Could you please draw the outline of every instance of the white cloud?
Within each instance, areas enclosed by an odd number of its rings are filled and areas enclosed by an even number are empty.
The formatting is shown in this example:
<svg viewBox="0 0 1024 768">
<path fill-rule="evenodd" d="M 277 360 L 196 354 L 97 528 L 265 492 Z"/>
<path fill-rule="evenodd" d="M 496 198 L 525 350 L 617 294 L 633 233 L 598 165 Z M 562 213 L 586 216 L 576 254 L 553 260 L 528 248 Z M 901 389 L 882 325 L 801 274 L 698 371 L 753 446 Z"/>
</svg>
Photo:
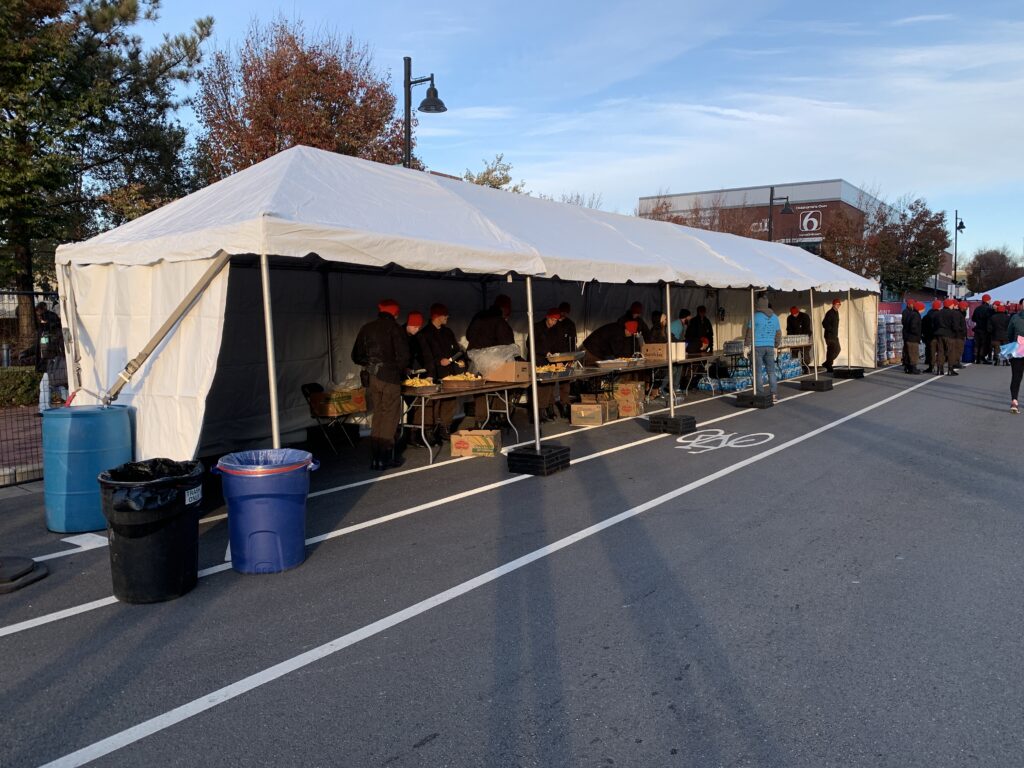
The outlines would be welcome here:
<svg viewBox="0 0 1024 768">
<path fill-rule="evenodd" d="M 890 26 L 903 26 L 915 24 L 951 21 L 955 19 L 954 14 L 927 14 L 907 17 L 891 21 Z"/>
</svg>

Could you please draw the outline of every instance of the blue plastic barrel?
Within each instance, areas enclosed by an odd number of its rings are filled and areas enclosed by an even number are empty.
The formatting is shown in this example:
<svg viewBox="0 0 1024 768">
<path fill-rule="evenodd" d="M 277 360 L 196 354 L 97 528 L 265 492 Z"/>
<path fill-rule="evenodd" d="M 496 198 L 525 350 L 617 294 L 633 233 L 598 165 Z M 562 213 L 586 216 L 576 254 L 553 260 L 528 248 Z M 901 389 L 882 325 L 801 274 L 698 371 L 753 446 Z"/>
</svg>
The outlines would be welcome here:
<svg viewBox="0 0 1024 768">
<path fill-rule="evenodd" d="M 975 339 L 971 338 L 966 339 L 964 348 L 961 359 L 961 362 L 972 363 L 974 359 L 974 347 Z"/>
<path fill-rule="evenodd" d="M 305 523 L 306 503 L 309 490 L 309 473 L 320 466 L 309 452 L 292 449 L 265 449 L 232 453 L 221 458 L 213 471 L 222 476 L 224 497 L 228 510 L 228 521 L 232 566 L 236 572 L 261 574 L 281 572 L 300 565 L 305 559 Z"/>
<path fill-rule="evenodd" d="M 108 527 L 102 511 L 100 487 L 96 478 L 102 472 L 132 460 L 132 436 L 129 406 L 110 406 L 78 406 L 49 409 L 43 412 L 43 459 L 45 515 L 47 528 L 54 532 L 69 533 L 101 530 Z"/>
</svg>

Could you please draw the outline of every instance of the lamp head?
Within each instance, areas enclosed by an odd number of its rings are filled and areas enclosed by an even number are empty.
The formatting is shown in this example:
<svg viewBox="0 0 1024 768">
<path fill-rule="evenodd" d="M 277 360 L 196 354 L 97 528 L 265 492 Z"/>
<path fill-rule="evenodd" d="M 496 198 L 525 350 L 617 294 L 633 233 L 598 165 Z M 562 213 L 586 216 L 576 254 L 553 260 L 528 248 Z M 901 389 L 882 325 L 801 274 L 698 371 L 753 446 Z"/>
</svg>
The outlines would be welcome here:
<svg viewBox="0 0 1024 768">
<path fill-rule="evenodd" d="M 418 107 L 418 111 L 426 113 L 442 113 L 447 111 L 445 104 L 439 99 L 437 90 L 433 83 L 432 79 L 430 84 L 427 89 L 427 94 Z"/>
<path fill-rule="evenodd" d="M 786 202 L 780 212 L 782 214 L 786 215 L 795 213 L 790 204 L 788 196 L 785 198 Z"/>
<path fill-rule="evenodd" d="M 958 232 L 963 232 L 965 229 L 965 225 L 963 220 L 961 219 L 960 218 L 957 224 L 956 229 Z"/>
</svg>

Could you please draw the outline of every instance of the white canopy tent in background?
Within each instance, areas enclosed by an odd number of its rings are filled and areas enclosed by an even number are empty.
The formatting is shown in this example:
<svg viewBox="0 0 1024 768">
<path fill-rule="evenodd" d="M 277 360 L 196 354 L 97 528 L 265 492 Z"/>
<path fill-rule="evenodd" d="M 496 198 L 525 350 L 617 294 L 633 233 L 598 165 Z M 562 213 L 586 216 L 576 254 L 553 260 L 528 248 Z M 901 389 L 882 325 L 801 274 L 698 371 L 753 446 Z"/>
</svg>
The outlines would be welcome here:
<svg viewBox="0 0 1024 768">
<path fill-rule="evenodd" d="M 971 296 L 967 297 L 966 301 L 981 301 L 984 294 L 988 294 L 993 302 L 999 301 L 1005 304 L 1019 304 L 1024 296 L 1024 277 L 1023 277 L 991 289 L 980 292 Z"/>
<path fill-rule="evenodd" d="M 852 364 L 873 366 L 877 285 L 797 248 L 539 200 L 401 168 L 385 166 L 306 147 L 295 147 L 134 221 L 82 243 L 63 245 L 57 251 L 58 277 L 65 315 L 81 358 L 81 393 L 75 402 L 96 402 L 210 266 L 225 256 L 258 256 L 274 328 L 263 315 L 255 272 L 240 262 L 216 274 L 191 309 L 122 391 L 121 400 L 137 408 L 136 456 L 186 458 L 196 454 L 207 408 L 212 412 L 202 442 L 223 449 L 233 435 L 241 439 L 267 434 L 268 400 L 251 391 L 223 388 L 218 400 L 210 394 L 217 371 L 235 366 L 237 383 L 268 364 L 260 326 L 266 319 L 283 373 L 270 379 L 282 385 L 285 430 L 309 419 L 297 397 L 298 384 L 324 373 L 325 350 L 334 342 L 331 359 L 346 357 L 354 325 L 373 316 L 376 300 L 420 283 L 418 309 L 451 295 L 470 314 L 488 301 L 476 285 L 418 277 L 406 282 L 351 272 L 379 271 L 393 265 L 422 275 L 543 275 L 583 287 L 591 282 L 648 284 L 648 309 L 661 305 L 656 283 L 742 289 L 715 295 L 726 309 L 725 338 L 739 334 L 750 287 L 771 288 L 800 299 L 803 291 L 858 291 L 852 316 L 860 339 L 851 354 Z M 234 331 L 222 344 L 229 304 Z M 592 318 L 594 327 L 619 315 L 627 302 L 609 316 Z M 345 273 L 319 268 L 344 264 Z M 494 284 L 493 294 L 514 287 Z M 220 434 L 209 434 L 215 422 L 221 423 Z"/>
</svg>

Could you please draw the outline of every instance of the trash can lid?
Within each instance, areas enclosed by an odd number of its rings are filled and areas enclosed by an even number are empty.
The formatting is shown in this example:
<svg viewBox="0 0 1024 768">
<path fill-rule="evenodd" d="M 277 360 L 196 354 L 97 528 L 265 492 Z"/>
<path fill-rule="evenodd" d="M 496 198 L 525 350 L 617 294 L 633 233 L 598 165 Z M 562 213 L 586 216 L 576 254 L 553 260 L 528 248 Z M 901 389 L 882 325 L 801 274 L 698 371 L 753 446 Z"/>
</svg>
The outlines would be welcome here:
<svg viewBox="0 0 1024 768">
<path fill-rule="evenodd" d="M 258 475 L 281 474 L 310 466 L 313 460 L 312 453 L 296 449 L 259 449 L 228 454 L 218 461 L 217 468 L 224 473 L 238 475 Z"/>
</svg>

